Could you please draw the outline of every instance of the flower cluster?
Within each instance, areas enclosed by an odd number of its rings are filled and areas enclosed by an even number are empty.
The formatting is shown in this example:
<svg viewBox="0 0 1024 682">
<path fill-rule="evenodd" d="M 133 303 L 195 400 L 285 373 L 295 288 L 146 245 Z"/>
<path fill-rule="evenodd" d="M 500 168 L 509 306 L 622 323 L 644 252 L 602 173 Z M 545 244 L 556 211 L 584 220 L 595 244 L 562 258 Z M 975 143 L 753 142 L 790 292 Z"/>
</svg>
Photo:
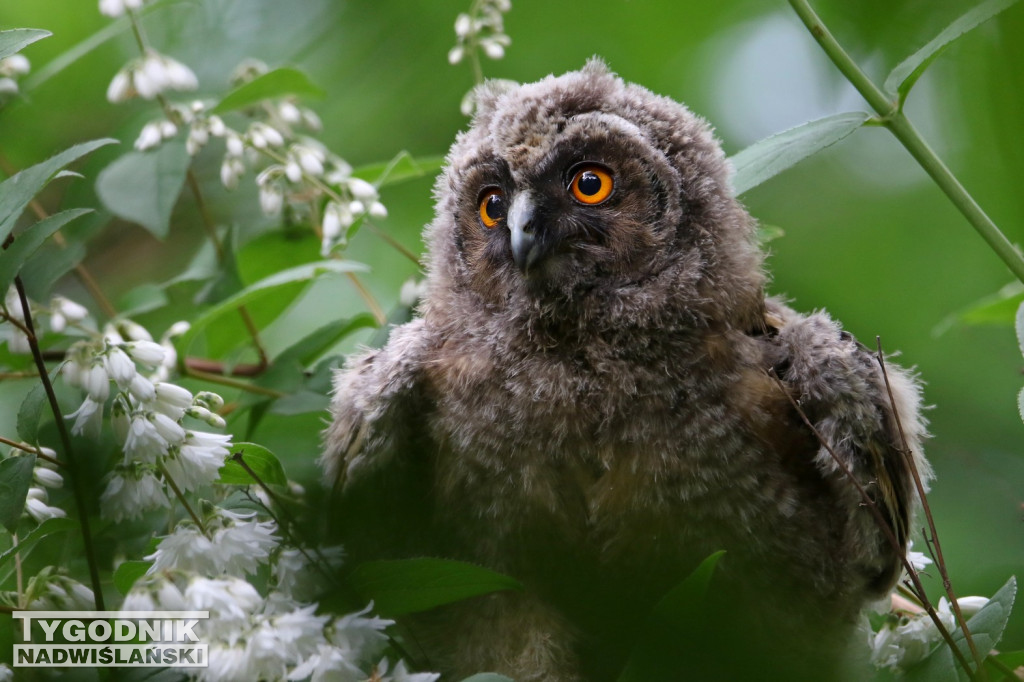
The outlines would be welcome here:
<svg viewBox="0 0 1024 682">
<path fill-rule="evenodd" d="M 39 448 L 40 452 L 47 458 L 36 458 L 36 465 L 33 470 L 33 486 L 28 489 L 24 513 L 32 518 L 37 524 L 52 518 L 62 518 L 67 515 L 63 509 L 49 505 L 47 489 L 54 489 L 63 487 L 63 478 L 55 467 L 56 453 L 48 448 Z"/>
<path fill-rule="evenodd" d="M 479 46 L 489 58 L 498 59 L 503 58 L 505 49 L 512 41 L 504 32 L 503 15 L 511 9 L 511 0 L 477 0 L 469 13 L 461 13 L 456 17 L 455 28 L 457 43 L 448 53 L 448 62 L 454 65 L 463 60 L 467 53 L 474 52 Z"/>
<path fill-rule="evenodd" d="M 871 661 L 876 667 L 897 670 L 905 670 L 927 657 L 934 648 L 940 644 L 942 638 L 936 625 L 926 612 L 918 607 L 910 612 L 890 614 L 878 631 L 871 634 Z M 982 609 L 989 601 L 986 597 L 973 596 L 956 599 L 964 618 L 968 618 Z M 955 617 L 946 598 L 942 596 L 936 609 L 937 614 L 947 631 L 952 632 L 957 628 Z"/>
<path fill-rule="evenodd" d="M 136 97 L 150 100 L 167 91 L 186 91 L 195 90 L 198 86 L 198 81 L 193 71 L 179 61 L 148 48 L 143 56 L 133 60 L 117 72 L 108 87 L 107 98 L 111 103 L 118 103 Z"/>
<path fill-rule="evenodd" d="M 101 13 L 109 17 L 115 18 L 123 15 L 127 12 L 140 9 L 144 5 L 144 0 L 99 0 L 99 9 Z"/>
<path fill-rule="evenodd" d="M 26 57 L 20 54 L 14 54 L 0 60 L 0 99 L 9 96 L 16 95 L 19 91 L 17 79 L 27 74 L 30 69 L 30 62 Z"/>
</svg>

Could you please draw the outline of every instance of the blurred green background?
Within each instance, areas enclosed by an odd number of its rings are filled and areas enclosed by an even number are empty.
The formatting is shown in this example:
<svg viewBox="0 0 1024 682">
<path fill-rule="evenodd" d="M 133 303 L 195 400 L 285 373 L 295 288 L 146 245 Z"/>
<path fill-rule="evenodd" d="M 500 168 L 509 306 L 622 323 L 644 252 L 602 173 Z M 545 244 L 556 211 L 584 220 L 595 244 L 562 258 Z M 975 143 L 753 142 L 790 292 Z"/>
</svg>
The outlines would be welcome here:
<svg viewBox="0 0 1024 682">
<path fill-rule="evenodd" d="M 788 295 L 799 310 L 826 308 L 860 339 L 872 345 L 876 335 L 924 378 L 933 436 L 926 449 L 937 473 L 931 500 L 955 586 L 961 594 L 992 594 L 1012 573 L 1024 578 L 1024 429 L 1015 404 L 1024 363 L 1010 326 L 952 326 L 937 334 L 946 318 L 1012 280 L 1010 274 L 904 150 L 883 129 L 866 129 L 742 197 L 755 217 L 786 232 L 771 244 L 772 292 Z M 200 79 L 199 97 L 218 98 L 228 88 L 228 75 L 241 59 L 252 55 L 274 66 L 298 65 L 326 90 L 326 97 L 309 103 L 324 120 L 323 142 L 354 165 L 387 160 L 403 149 L 423 157 L 442 154 L 467 121 L 459 112 L 460 99 L 473 82 L 469 64 L 448 65 L 445 54 L 454 43 L 453 22 L 470 0 L 411 0 L 400 2 L 321 0 L 187 0 L 165 3 L 144 18 L 154 46 L 193 67 Z M 579 67 L 590 55 L 601 55 L 622 77 L 684 102 L 714 123 L 727 153 L 734 153 L 762 136 L 833 112 L 865 108 L 782 0 L 735 0 L 717 3 L 670 0 L 591 0 L 585 3 L 515 0 L 505 26 L 513 41 L 503 61 L 484 60 L 485 75 L 525 81 Z M 929 70 L 911 95 L 907 111 L 927 139 L 1014 243 L 1024 238 L 1024 8 L 1017 6 L 954 44 Z M 91 205 L 92 183 L 100 169 L 129 146 L 144 122 L 158 115 L 151 102 L 110 105 L 103 95 L 112 76 L 136 50 L 124 31 L 29 91 L 26 98 L 0 111 L 0 153 L 13 168 L 24 168 L 75 142 L 111 134 L 123 141 L 120 151 L 107 148 L 76 167 L 87 179 L 62 183 L 42 197 L 47 207 Z M 853 56 L 881 83 L 887 71 L 974 3 L 940 0 L 817 0 L 813 4 Z M 103 221 L 79 229 L 96 232 L 86 262 L 114 298 L 140 283 L 165 281 L 185 267 L 203 237 L 196 213 L 182 202 L 167 242 L 157 242 L 138 226 Z M 49 29 L 55 35 L 24 50 L 38 75 L 48 62 L 112 23 L 84 0 L 36 0 L 0 4 L 0 28 L 31 27 Z M 343 279 L 320 282 L 265 333 L 271 350 L 286 347 L 300 332 L 361 309 L 362 303 Z M 217 183 L 220 148 L 214 143 L 198 158 L 196 169 L 220 221 L 238 225 L 244 239 L 267 228 L 250 187 L 228 195 Z M 421 251 L 420 230 L 431 217 L 430 177 L 389 188 L 382 197 L 391 215 L 381 226 L 412 250 Z M 320 420 L 316 415 L 280 421 L 288 426 L 258 434 L 257 440 L 277 451 L 295 477 L 312 481 Z M 374 267 L 366 281 L 387 308 L 415 269 L 367 230 L 355 237 L 350 256 Z M 17 390 L 11 381 L 0 393 L 0 434 L 11 431 Z M 1018 607 L 1004 649 L 1024 648 L 1024 608 Z M 142 321 L 159 330 L 190 311 L 185 306 Z M 271 234 L 261 250 L 294 248 Z M 86 300 L 69 278 L 63 288 L 79 300 Z M 307 242 L 295 258 L 311 259 Z"/>
</svg>

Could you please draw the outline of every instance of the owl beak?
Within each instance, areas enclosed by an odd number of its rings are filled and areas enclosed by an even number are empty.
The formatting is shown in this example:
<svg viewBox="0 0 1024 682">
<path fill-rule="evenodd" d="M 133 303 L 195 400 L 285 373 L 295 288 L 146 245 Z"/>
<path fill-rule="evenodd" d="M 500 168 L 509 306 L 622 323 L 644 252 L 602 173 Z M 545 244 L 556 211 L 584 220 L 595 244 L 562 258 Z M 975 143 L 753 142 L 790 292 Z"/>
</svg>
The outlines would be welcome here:
<svg viewBox="0 0 1024 682">
<path fill-rule="evenodd" d="M 518 194 L 513 200 L 508 213 L 507 222 L 510 232 L 510 240 L 513 258 L 517 267 L 524 273 L 540 259 L 541 251 L 537 242 L 533 222 L 535 214 L 535 206 L 531 192 L 526 191 Z"/>
</svg>

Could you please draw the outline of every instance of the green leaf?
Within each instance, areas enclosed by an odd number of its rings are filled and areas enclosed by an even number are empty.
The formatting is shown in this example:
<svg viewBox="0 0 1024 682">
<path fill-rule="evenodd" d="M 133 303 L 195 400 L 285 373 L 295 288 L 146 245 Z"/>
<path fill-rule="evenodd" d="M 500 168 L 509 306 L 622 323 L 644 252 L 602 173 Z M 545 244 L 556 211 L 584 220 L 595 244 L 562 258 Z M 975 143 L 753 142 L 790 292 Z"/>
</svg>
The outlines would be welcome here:
<svg viewBox="0 0 1024 682">
<path fill-rule="evenodd" d="M 217 483 L 228 485 L 253 485 L 258 484 L 254 477 L 233 457 L 240 455 L 246 466 L 250 468 L 263 484 L 287 486 L 287 478 L 280 462 L 274 454 L 264 447 L 253 443 L 241 442 L 233 444 L 230 455 L 221 469 Z"/>
<path fill-rule="evenodd" d="M 330 404 L 330 399 L 326 393 L 303 390 L 299 390 L 275 401 L 271 407 L 270 412 L 278 415 L 291 416 L 316 412 L 326 412 Z"/>
<path fill-rule="evenodd" d="M 476 565 L 452 560 L 427 558 L 366 562 L 355 568 L 349 576 L 350 584 L 361 597 L 374 602 L 375 610 L 383 616 L 390 617 L 424 611 L 438 606 L 497 591 L 522 590 L 522 585 L 513 578 Z"/>
<path fill-rule="evenodd" d="M 756 238 L 759 244 L 764 245 L 768 243 L 784 236 L 785 234 L 784 230 L 780 227 L 773 225 L 761 224 L 757 226 L 756 234 Z"/>
<path fill-rule="evenodd" d="M 129 560 L 121 563 L 113 574 L 113 583 L 120 594 L 127 595 L 136 581 L 147 573 L 153 562 L 140 560 Z"/>
<path fill-rule="evenodd" d="M 864 112 L 848 112 L 815 120 L 773 135 L 755 143 L 730 158 L 735 171 L 733 182 L 735 194 L 739 195 L 757 186 L 808 157 L 841 140 L 863 125 L 871 116 Z"/>
<path fill-rule="evenodd" d="M 957 324 L 976 325 L 994 324 L 999 325 L 1010 325 L 1014 323 L 1015 315 L 1018 308 L 1024 300 L 1024 283 L 1014 280 L 995 293 L 982 297 L 964 308 L 945 317 L 932 331 L 933 336 L 940 336 Z"/>
<path fill-rule="evenodd" d="M 188 332 L 182 336 L 178 344 L 180 352 L 184 355 L 197 335 L 208 325 L 223 316 L 275 289 L 296 282 L 307 281 L 327 272 L 340 273 L 344 272 L 365 271 L 367 266 L 350 261 L 330 260 L 304 264 L 276 273 L 257 282 L 214 306 L 196 318 Z"/>
<path fill-rule="evenodd" d="M 718 551 L 705 559 L 693 572 L 661 599 L 652 611 L 618 681 L 623 682 L 637 682 L 663 678 L 658 671 L 673 670 L 685 670 L 687 664 L 679 650 L 678 642 L 685 641 L 700 623 L 706 594 L 717 564 L 725 552 Z"/>
<path fill-rule="evenodd" d="M 291 95 L 319 98 L 323 96 L 324 91 L 313 83 L 304 72 L 292 68 L 278 68 L 262 75 L 247 83 L 240 85 L 225 96 L 212 112 L 218 114 L 247 107 L 268 99 L 273 99 Z"/>
<path fill-rule="evenodd" d="M 23 559 L 31 548 L 43 538 L 58 532 L 74 530 L 78 528 L 78 522 L 68 518 L 52 518 L 45 521 L 19 539 L 18 545 L 0 554 L 0 568 L 17 554 L 21 554 Z"/>
<path fill-rule="evenodd" d="M 21 171 L 0 184 L 0 242 L 5 241 L 23 211 L 35 195 L 65 166 L 100 147 L 117 142 L 117 140 L 105 138 L 76 145 L 40 163 Z"/>
<path fill-rule="evenodd" d="M 1015 316 L 1015 330 L 1018 342 L 1018 346 L 1021 353 L 1024 354 L 1024 300 L 1018 307 Z"/>
<path fill-rule="evenodd" d="M 17 525 L 24 508 L 28 490 L 31 485 L 34 464 L 36 459 L 35 455 L 26 454 L 12 456 L 0 461 L 0 523 L 12 534 L 16 531 Z"/>
<path fill-rule="evenodd" d="M 158 309 L 166 305 L 169 300 L 164 286 L 152 283 L 144 283 L 130 290 L 118 300 L 117 309 L 120 315 L 130 318 L 146 312 Z"/>
<path fill-rule="evenodd" d="M 353 176 L 369 181 L 379 188 L 400 183 L 407 180 L 435 174 L 443 167 L 445 160 L 444 156 L 435 156 L 416 158 L 406 151 L 401 151 L 390 162 L 371 164 L 353 170 Z"/>
<path fill-rule="evenodd" d="M 132 151 L 115 160 L 100 173 L 96 185 L 97 194 L 106 208 L 119 217 L 140 224 L 158 238 L 163 239 L 167 236 L 171 214 L 183 186 L 191 159 L 186 151 L 184 139 L 180 137 L 161 144 L 157 149 L 143 152 Z"/>
<path fill-rule="evenodd" d="M 479 673 L 466 678 L 461 682 L 516 682 L 513 679 L 496 673 Z"/>
<path fill-rule="evenodd" d="M 1014 604 L 1017 586 L 1015 577 L 1011 576 L 1007 581 L 978 613 L 968 619 L 967 625 L 979 651 L 986 652 L 993 650 L 999 644 L 1006 627 Z M 970 654 L 963 633 L 959 629 L 954 635 L 954 640 L 969 658 Z"/>
<path fill-rule="evenodd" d="M 17 415 L 17 433 L 22 440 L 27 443 L 37 443 L 39 421 L 47 398 L 42 381 L 38 382 L 30 390 L 22 402 Z"/>
<path fill-rule="evenodd" d="M 923 47 L 911 55 L 893 69 L 884 83 L 885 90 L 894 95 L 898 95 L 901 102 L 905 99 L 910 90 L 929 65 L 933 62 L 950 43 L 992 17 L 1014 4 L 1018 0 L 988 0 L 976 6 L 949 25 Z"/>
<path fill-rule="evenodd" d="M 25 47 L 32 43 L 52 35 L 52 33 L 46 30 L 26 28 L 20 28 L 0 31 L 0 60 L 19 52 Z"/>
<path fill-rule="evenodd" d="M 0 291 L 6 291 L 23 265 L 39 248 L 49 237 L 70 221 L 87 213 L 91 213 L 92 209 L 71 209 L 54 214 L 32 225 L 17 235 L 9 247 L 0 254 Z"/>
</svg>

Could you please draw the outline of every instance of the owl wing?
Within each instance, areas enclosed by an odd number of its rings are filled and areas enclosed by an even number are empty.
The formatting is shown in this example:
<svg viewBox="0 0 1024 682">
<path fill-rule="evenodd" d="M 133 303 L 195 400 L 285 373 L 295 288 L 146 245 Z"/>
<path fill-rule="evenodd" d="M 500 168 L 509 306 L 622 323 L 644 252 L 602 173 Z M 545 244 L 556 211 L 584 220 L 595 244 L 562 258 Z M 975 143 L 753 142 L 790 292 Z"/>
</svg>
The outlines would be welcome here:
<svg viewBox="0 0 1024 682">
<path fill-rule="evenodd" d="M 911 457 L 924 481 L 931 479 L 931 469 L 922 455 L 921 442 L 926 436 L 926 422 L 921 413 L 920 387 L 910 372 L 887 362 L 884 374 L 876 355 L 864 347 L 823 312 L 802 317 L 777 300 L 767 300 L 766 322 L 776 353 L 771 371 L 783 382 L 820 439 L 814 458 L 817 469 L 833 479 L 847 478 L 844 467 L 850 471 L 875 504 L 897 540 L 900 550 L 897 554 L 873 514 L 863 512 L 863 499 L 855 487 L 846 482 L 843 497 L 848 503 L 853 532 L 858 546 L 874 548 L 873 556 L 863 557 L 876 575 L 869 587 L 880 595 L 888 591 L 899 575 L 917 500 L 909 462 Z"/>
</svg>

